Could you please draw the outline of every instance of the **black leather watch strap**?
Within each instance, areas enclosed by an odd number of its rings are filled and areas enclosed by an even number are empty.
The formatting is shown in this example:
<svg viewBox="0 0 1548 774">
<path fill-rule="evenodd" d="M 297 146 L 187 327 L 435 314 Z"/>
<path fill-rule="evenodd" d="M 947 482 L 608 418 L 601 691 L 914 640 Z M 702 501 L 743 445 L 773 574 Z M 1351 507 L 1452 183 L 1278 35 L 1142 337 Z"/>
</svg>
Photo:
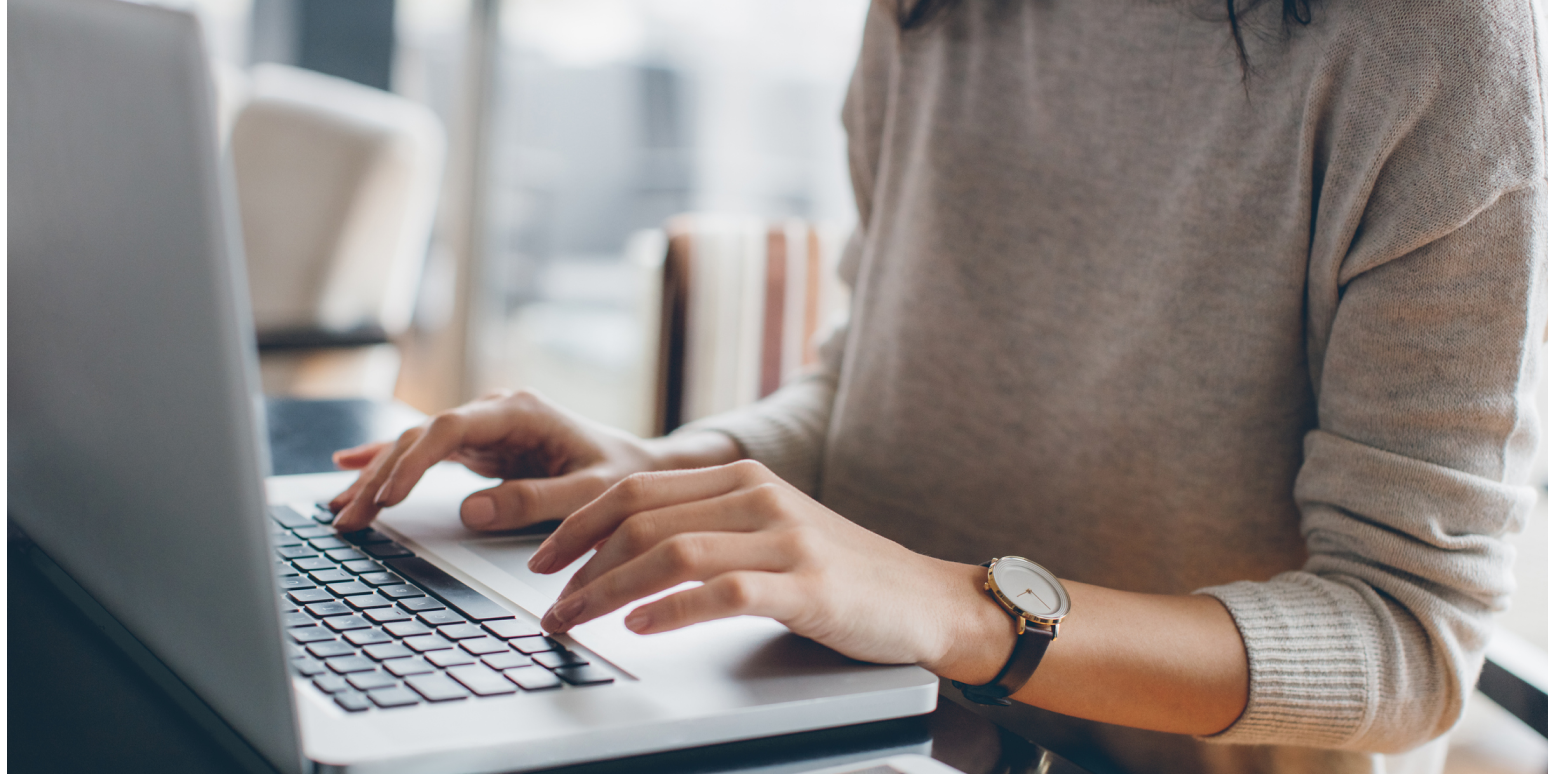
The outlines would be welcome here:
<svg viewBox="0 0 1548 774">
<path fill-rule="evenodd" d="M 1052 631 L 1029 625 L 1018 638 L 1008 661 L 999 673 L 986 684 L 975 686 L 953 681 L 953 685 L 962 691 L 963 695 L 975 702 L 988 705 L 1009 706 L 1012 702 L 1007 698 L 1020 690 L 1028 681 L 1041 661 L 1054 635 Z"/>
<path fill-rule="evenodd" d="M 1005 665 L 996 676 L 987 683 L 975 686 L 952 680 L 953 685 L 962 691 L 963 695 L 976 703 L 998 706 L 1009 706 L 1013 703 L 1008 699 L 1024 686 L 1039 665 L 1049 645 L 1056 636 L 1054 631 L 1027 624 L 1020 635 Z M 990 559 L 979 566 L 988 567 L 994 563 Z"/>
</svg>

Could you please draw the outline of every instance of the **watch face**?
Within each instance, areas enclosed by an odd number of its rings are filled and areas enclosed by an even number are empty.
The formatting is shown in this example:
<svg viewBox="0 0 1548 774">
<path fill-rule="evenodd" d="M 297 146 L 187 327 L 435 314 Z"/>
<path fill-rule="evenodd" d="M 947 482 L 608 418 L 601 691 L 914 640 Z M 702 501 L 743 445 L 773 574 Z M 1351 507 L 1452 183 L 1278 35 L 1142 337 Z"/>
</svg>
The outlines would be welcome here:
<svg viewBox="0 0 1548 774">
<path fill-rule="evenodd" d="M 1034 617 L 1051 621 L 1056 621 L 1066 615 L 1069 609 L 1069 599 L 1062 585 L 1044 567 L 1019 557 L 1005 557 L 996 562 L 991 571 L 992 578 L 1001 595 L 1017 608 Z"/>
</svg>

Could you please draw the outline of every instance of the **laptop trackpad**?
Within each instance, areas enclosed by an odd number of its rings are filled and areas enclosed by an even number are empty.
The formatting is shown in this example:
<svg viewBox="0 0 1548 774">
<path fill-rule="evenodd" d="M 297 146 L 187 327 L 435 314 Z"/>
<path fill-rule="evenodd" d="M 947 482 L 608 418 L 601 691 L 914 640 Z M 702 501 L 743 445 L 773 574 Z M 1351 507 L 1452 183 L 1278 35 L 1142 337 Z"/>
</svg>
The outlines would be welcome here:
<svg viewBox="0 0 1548 774">
<path fill-rule="evenodd" d="M 574 572 L 581 566 L 582 562 L 578 562 L 558 573 L 547 575 L 534 573 L 527 569 L 527 562 L 536 551 L 546 534 L 533 536 L 485 538 L 462 541 L 462 546 L 487 561 L 508 575 L 530 587 L 549 600 L 555 600 Z"/>
</svg>

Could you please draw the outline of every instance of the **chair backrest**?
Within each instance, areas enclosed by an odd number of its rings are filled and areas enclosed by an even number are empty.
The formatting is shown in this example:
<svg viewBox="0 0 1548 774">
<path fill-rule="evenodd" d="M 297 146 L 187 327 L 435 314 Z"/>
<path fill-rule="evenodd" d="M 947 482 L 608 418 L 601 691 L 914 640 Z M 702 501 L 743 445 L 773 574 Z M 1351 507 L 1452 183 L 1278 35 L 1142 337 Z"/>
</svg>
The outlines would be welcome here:
<svg viewBox="0 0 1548 774">
<path fill-rule="evenodd" d="M 230 146 L 238 193 L 258 335 L 304 331 L 340 333 L 374 329 L 391 336 L 404 330 L 410 321 L 438 198 L 446 143 L 441 123 L 428 108 L 405 98 L 334 77 L 283 65 L 263 64 L 252 69 L 244 102 L 231 130 Z"/>
</svg>

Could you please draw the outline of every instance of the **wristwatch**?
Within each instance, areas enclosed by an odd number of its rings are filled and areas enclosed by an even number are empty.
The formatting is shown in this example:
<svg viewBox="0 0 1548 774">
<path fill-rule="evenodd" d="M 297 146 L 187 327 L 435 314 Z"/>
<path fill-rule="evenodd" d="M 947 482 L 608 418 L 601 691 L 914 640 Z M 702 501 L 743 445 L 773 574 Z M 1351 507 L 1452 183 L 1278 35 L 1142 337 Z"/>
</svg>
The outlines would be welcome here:
<svg viewBox="0 0 1548 774">
<path fill-rule="evenodd" d="M 1057 637 L 1060 623 L 1069 613 L 1070 601 L 1066 590 L 1057 578 L 1045 568 L 1023 557 L 1007 556 L 982 563 L 989 568 L 984 588 L 1017 622 L 1017 641 L 1007 662 L 997 675 L 986 684 L 975 686 L 953 681 L 966 697 L 980 704 L 1010 706 L 1010 697 L 1026 684 L 1042 659 L 1049 644 Z"/>
</svg>

